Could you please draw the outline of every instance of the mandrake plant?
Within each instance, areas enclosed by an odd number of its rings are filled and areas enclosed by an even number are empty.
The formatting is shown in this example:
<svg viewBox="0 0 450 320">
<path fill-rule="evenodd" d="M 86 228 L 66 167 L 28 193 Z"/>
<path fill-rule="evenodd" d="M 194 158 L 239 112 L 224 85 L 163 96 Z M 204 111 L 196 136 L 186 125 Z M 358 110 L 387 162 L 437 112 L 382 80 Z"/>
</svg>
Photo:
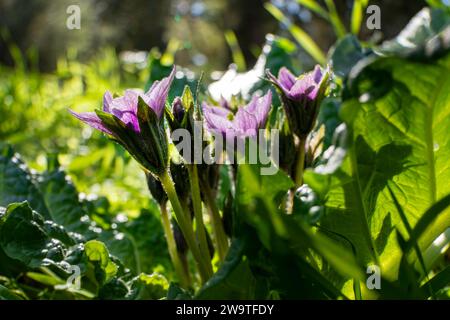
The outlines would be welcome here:
<svg viewBox="0 0 450 320">
<path fill-rule="evenodd" d="M 0 153 L 0 298 L 16 299 L 445 299 L 449 297 L 450 168 L 448 164 L 450 119 L 450 58 L 449 51 L 450 17 L 445 9 L 426 8 L 394 39 L 377 46 L 362 42 L 354 35 L 347 35 L 328 0 L 327 9 L 312 5 L 312 10 L 329 18 L 339 30 L 339 40 L 325 59 L 295 27 L 288 30 L 320 64 L 305 72 L 298 72 L 288 39 L 269 36 L 261 62 L 254 69 L 239 75 L 251 89 L 216 101 L 200 81 L 189 82 L 175 75 L 182 69 L 152 56 L 150 77 L 145 90 L 126 89 L 122 95 L 105 92 L 100 108 L 87 112 L 69 111 L 73 116 L 110 138 L 103 146 L 115 143 L 137 163 L 136 170 L 140 170 L 153 200 L 149 208 L 142 208 L 140 216 L 129 221 L 118 215 L 104 214 L 110 210 L 108 199 L 89 199 L 79 194 L 54 155 L 48 155 L 46 171 L 31 171 L 10 144 L 1 143 Z M 260 172 L 263 164 L 236 160 L 248 157 L 252 149 L 234 147 L 260 141 L 258 134 L 261 130 L 268 137 L 271 130 L 278 132 L 276 173 L 267 175 Z M 173 138 L 176 130 L 183 130 L 193 136 L 198 129 L 203 137 L 198 146 L 193 138 L 183 142 L 194 151 L 188 154 L 182 152 Z M 205 163 L 194 159 L 196 147 L 211 153 L 221 163 Z M 364 1 L 356 1 L 355 17 L 368 4 Z M 280 20 L 283 13 L 270 4 L 267 9 Z M 222 79 L 215 88 L 234 85 Z M 356 34 L 360 23 L 355 22 L 350 28 Z M 215 148 L 221 137 L 223 146 Z"/>
</svg>

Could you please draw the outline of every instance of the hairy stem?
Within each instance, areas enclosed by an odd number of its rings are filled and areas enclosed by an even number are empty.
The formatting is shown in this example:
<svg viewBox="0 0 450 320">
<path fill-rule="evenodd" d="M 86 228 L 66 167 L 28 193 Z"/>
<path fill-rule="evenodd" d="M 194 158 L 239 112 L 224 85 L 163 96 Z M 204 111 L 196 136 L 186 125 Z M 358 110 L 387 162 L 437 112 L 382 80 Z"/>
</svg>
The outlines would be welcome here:
<svg viewBox="0 0 450 320">
<path fill-rule="evenodd" d="M 305 160 L 306 137 L 302 138 L 301 137 L 300 140 L 298 154 L 296 166 L 295 171 L 295 183 L 297 187 L 301 186 L 303 183 L 304 164 Z"/>
<path fill-rule="evenodd" d="M 197 245 L 192 225 L 190 222 L 190 217 L 186 215 L 181 205 L 175 189 L 173 181 L 168 170 L 163 173 L 159 177 L 162 185 L 168 197 L 176 216 L 177 221 L 189 247 L 197 264 L 202 282 L 204 283 L 212 276 L 212 272 L 210 272 L 206 266 L 206 258 L 201 255 L 198 245 Z"/>
<path fill-rule="evenodd" d="M 220 260 L 223 262 L 226 256 L 229 246 L 227 237 L 225 233 L 220 214 L 215 202 L 211 189 L 208 186 L 203 188 L 203 190 L 212 220 L 214 237 L 218 251 Z"/>
<path fill-rule="evenodd" d="M 187 165 L 189 176 L 192 195 L 193 206 L 196 223 L 196 232 L 199 243 L 200 250 L 203 257 L 207 257 L 207 264 L 206 266 L 212 274 L 212 268 L 209 250 L 208 246 L 203 218 L 202 209 L 202 205 L 200 192 L 198 174 L 197 167 L 195 164 L 189 165 L 191 164 Z"/>
<path fill-rule="evenodd" d="M 161 209 L 161 213 L 162 223 L 166 239 L 168 246 L 169 253 L 176 272 L 180 280 L 181 285 L 185 288 L 187 288 L 190 286 L 190 282 L 189 275 L 183 266 L 182 262 L 179 255 L 177 251 L 175 239 L 172 231 L 169 216 L 167 210 L 166 204 L 162 204 L 160 207 Z"/>
</svg>

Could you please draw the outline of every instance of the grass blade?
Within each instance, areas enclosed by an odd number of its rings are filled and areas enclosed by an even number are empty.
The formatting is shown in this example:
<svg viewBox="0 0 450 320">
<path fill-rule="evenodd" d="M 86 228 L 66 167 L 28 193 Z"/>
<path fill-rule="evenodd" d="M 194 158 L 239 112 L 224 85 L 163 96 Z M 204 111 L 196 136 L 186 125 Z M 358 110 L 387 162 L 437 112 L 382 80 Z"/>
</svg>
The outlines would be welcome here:
<svg viewBox="0 0 450 320">
<path fill-rule="evenodd" d="M 317 14 L 323 18 L 327 20 L 331 20 L 330 19 L 328 12 L 314 0 L 297 0 L 298 3 L 311 11 Z"/>
<path fill-rule="evenodd" d="M 243 72 L 247 69 L 245 59 L 241 49 L 238 42 L 237 38 L 235 34 L 232 30 L 226 30 L 224 34 L 227 43 L 230 48 L 232 55 L 233 61 L 236 65 L 239 71 Z"/>
<path fill-rule="evenodd" d="M 286 18 L 282 11 L 281 11 L 271 3 L 267 2 L 264 6 L 268 12 L 274 16 L 277 20 L 286 25 L 286 26 L 293 37 L 307 53 L 319 63 L 323 65 L 326 61 L 326 57 L 322 51 L 316 43 L 304 30 L 297 26 L 293 24 Z"/>
<path fill-rule="evenodd" d="M 340 38 L 344 37 L 346 35 L 347 31 L 339 16 L 333 0 L 325 0 L 325 2 L 329 12 L 330 20 L 333 26 L 333 28 L 337 37 Z"/>
<path fill-rule="evenodd" d="M 441 271 L 437 274 L 435 276 L 422 286 L 423 287 L 428 286 L 426 287 L 431 287 L 435 295 L 439 290 L 440 290 L 444 288 L 449 285 L 450 281 L 450 266 L 448 266 L 443 270 Z"/>
<path fill-rule="evenodd" d="M 411 237 L 408 241 L 406 245 L 406 250 L 410 251 L 418 240 L 427 230 L 432 223 L 434 223 L 438 216 L 445 210 L 450 206 L 450 194 L 449 194 L 437 202 L 428 209 L 423 215 L 417 223 L 413 230 L 412 229 Z M 430 235 L 433 241 L 438 235 L 443 232 L 438 231 L 436 235 Z M 449 225 L 445 226 L 445 225 L 441 227 L 444 230 L 449 227 Z"/>
<path fill-rule="evenodd" d="M 351 32 L 356 35 L 358 35 L 360 30 L 362 21 L 363 19 L 364 11 L 368 3 L 368 0 L 354 0 L 353 5 L 351 21 Z"/>
<path fill-rule="evenodd" d="M 413 232 L 411 227 L 404 212 L 395 195 L 389 185 L 388 184 L 388 189 L 391 196 L 402 221 L 407 231 L 410 238 L 409 238 L 411 241 L 412 232 Z M 413 246 L 416 252 L 420 265 L 425 276 L 427 276 L 428 273 L 425 264 L 422 253 L 417 242 L 415 241 L 414 240 Z M 407 254 L 406 252 L 403 254 Z"/>
</svg>

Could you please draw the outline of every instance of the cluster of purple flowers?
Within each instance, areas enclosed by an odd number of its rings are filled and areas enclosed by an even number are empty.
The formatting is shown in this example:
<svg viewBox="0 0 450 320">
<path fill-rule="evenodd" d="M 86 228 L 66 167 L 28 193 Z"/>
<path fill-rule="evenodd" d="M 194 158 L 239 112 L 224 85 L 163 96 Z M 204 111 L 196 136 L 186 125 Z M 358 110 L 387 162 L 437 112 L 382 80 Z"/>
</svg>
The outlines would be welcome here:
<svg viewBox="0 0 450 320">
<path fill-rule="evenodd" d="M 194 113 L 192 105 L 186 105 L 185 97 L 175 97 L 171 108 L 166 108 L 169 92 L 174 80 L 175 66 L 168 77 L 154 83 L 148 91 L 126 90 L 123 96 L 113 96 L 108 90 L 103 97 L 103 108 L 94 112 L 79 113 L 69 110 L 76 118 L 104 133 L 119 143 L 136 159 L 146 172 L 152 194 L 160 194 L 162 199 L 167 199 L 171 202 L 177 223 L 187 246 L 191 250 L 204 283 L 212 274 L 211 257 L 208 248 L 202 218 L 202 194 L 212 214 L 214 236 L 221 260 L 223 261 L 228 247 L 228 240 L 225 234 L 220 216 L 209 191 L 209 186 L 201 181 L 204 174 L 200 171 L 200 183 L 196 164 L 185 162 L 189 174 L 190 186 L 196 222 L 196 231 L 192 228 L 191 216 L 177 194 L 180 189 L 175 189 L 171 172 L 171 163 L 169 155 L 169 140 L 166 133 L 165 118 L 171 129 L 184 128 L 189 130 L 189 123 L 193 121 L 202 121 L 204 128 L 213 134 L 222 136 L 227 141 L 253 139 L 257 138 L 258 131 L 265 128 L 272 105 L 272 93 L 269 89 L 264 95 L 254 95 L 247 105 L 237 106 L 223 99 L 216 105 L 204 102 L 201 106 L 201 112 Z M 268 71 L 268 79 L 278 91 L 292 136 L 304 142 L 314 126 L 320 104 L 325 94 L 329 75 L 329 71 L 317 66 L 312 72 L 296 77 L 287 68 L 282 68 L 277 78 Z M 181 282 L 187 287 L 189 282 L 189 272 L 183 264 L 176 250 L 175 242 L 165 208 L 165 201 L 160 201 L 163 222 L 171 258 Z M 305 143 L 299 145 L 299 169 L 295 176 L 303 172 L 304 153 Z M 202 184 L 202 192 L 198 186 Z"/>
</svg>

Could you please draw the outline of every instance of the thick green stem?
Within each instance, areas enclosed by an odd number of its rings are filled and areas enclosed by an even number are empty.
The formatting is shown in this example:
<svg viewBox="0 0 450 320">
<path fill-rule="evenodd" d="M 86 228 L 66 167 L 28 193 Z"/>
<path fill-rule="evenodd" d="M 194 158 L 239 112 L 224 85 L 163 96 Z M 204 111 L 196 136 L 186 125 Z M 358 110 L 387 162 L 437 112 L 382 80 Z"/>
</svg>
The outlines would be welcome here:
<svg viewBox="0 0 450 320">
<path fill-rule="evenodd" d="M 159 176 L 162 185 L 168 197 L 176 216 L 179 225 L 181 230 L 197 264 L 202 282 L 204 283 L 212 276 L 212 272 L 209 272 L 206 261 L 207 257 L 203 257 L 200 252 L 198 245 L 197 245 L 192 225 L 190 222 L 190 217 L 186 215 L 181 205 L 174 186 L 173 181 L 168 170 Z"/>
<path fill-rule="evenodd" d="M 199 243 L 200 250 L 203 257 L 207 257 L 208 262 L 206 266 L 212 274 L 212 271 L 211 259 L 207 241 L 202 211 L 202 205 L 200 192 L 198 175 L 197 166 L 194 164 L 187 165 L 189 176 L 192 195 L 193 206 L 196 223 L 196 232 Z"/>
<path fill-rule="evenodd" d="M 223 262 L 226 256 L 228 249 L 229 245 L 228 244 L 228 240 L 224 230 L 222 222 L 219 211 L 216 205 L 215 200 L 209 187 L 204 187 L 203 190 L 210 213 L 213 226 L 214 237 L 218 251 L 220 260 Z"/>
<path fill-rule="evenodd" d="M 302 138 L 300 138 L 300 140 L 298 154 L 295 172 L 295 183 L 297 187 L 301 186 L 303 183 L 304 164 L 305 160 L 306 137 Z"/>
<path fill-rule="evenodd" d="M 171 227 L 169 216 L 167 210 L 166 204 L 163 204 L 160 206 L 161 210 L 161 215 L 163 228 L 164 230 L 170 256 L 176 272 L 180 280 L 181 285 L 185 288 L 187 288 L 190 286 L 190 282 L 189 275 L 184 268 L 176 247 L 176 243 L 174 237 Z"/>
</svg>

